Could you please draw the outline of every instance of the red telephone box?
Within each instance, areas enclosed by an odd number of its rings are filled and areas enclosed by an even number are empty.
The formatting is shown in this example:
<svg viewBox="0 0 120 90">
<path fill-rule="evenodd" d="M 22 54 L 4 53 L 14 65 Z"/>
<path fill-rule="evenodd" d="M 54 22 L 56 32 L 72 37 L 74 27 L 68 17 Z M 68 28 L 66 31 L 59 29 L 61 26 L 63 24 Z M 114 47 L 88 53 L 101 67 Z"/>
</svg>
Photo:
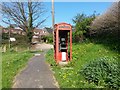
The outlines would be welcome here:
<svg viewBox="0 0 120 90">
<path fill-rule="evenodd" d="M 67 62 L 71 60 L 72 58 L 72 26 L 70 24 L 64 23 L 58 23 L 60 24 L 55 24 L 54 27 L 55 31 L 54 29 L 54 57 L 57 63 L 63 62 Z"/>
</svg>

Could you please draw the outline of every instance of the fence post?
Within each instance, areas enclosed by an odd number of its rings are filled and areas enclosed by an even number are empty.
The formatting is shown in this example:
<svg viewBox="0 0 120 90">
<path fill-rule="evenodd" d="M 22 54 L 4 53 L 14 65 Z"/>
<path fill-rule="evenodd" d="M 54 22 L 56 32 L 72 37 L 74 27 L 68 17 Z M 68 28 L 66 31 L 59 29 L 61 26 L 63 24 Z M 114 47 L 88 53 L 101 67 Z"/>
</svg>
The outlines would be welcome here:
<svg viewBox="0 0 120 90">
<path fill-rule="evenodd" d="M 6 45 L 4 45 L 2 50 L 4 51 L 2 52 L 6 52 Z"/>
<path fill-rule="evenodd" d="M 15 49 L 16 53 L 18 50 L 17 46 Z"/>
</svg>

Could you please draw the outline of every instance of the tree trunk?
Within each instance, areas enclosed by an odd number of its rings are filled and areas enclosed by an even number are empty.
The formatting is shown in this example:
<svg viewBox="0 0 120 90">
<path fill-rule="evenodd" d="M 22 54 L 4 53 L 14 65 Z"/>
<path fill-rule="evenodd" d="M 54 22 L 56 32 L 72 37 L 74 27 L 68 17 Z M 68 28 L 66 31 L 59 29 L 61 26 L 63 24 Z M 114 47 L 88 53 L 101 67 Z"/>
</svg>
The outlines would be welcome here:
<svg viewBox="0 0 120 90">
<path fill-rule="evenodd" d="M 27 42 L 27 43 L 31 43 L 32 42 L 33 32 L 28 32 L 26 36 Z"/>
</svg>

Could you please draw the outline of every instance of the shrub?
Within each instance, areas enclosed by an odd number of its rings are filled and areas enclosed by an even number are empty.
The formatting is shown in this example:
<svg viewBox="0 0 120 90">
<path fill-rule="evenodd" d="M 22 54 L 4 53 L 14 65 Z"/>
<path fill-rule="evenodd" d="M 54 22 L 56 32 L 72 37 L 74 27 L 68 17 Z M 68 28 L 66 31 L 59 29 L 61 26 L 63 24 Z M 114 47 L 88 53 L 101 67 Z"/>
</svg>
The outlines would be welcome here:
<svg viewBox="0 0 120 90">
<path fill-rule="evenodd" d="M 27 43 L 27 40 L 25 35 L 11 34 L 10 36 L 15 38 L 17 40 L 15 42 L 11 42 L 11 46 L 13 47 L 17 46 L 24 47 L 28 47 L 29 43 Z M 3 33 L 2 36 L 2 44 L 4 45 L 9 44 L 9 37 L 8 33 Z"/>
<path fill-rule="evenodd" d="M 105 57 L 106 58 L 100 58 L 91 62 L 90 62 L 84 66 L 80 72 L 83 76 L 89 83 L 94 82 L 96 85 L 103 86 L 110 88 L 119 88 L 120 86 L 120 82 L 119 84 L 120 80 L 120 76 L 119 78 L 120 74 L 120 67 L 117 61 L 113 58 L 109 59 Z"/>
<path fill-rule="evenodd" d="M 120 30 L 119 26 L 118 26 L 120 23 L 118 20 L 119 16 L 120 18 L 119 12 L 119 8 L 120 4 L 118 2 L 114 2 L 116 3 L 113 3 L 111 7 L 104 13 L 96 18 L 92 23 L 91 28 L 91 33 L 95 34 L 99 36 L 106 37 L 104 36 L 109 37 L 107 36 L 119 37 L 117 36 Z"/>
<path fill-rule="evenodd" d="M 47 39 L 48 43 L 52 43 L 53 41 L 53 35 L 51 34 L 47 36 L 43 36 L 42 39 L 46 42 Z"/>
<path fill-rule="evenodd" d="M 120 44 L 120 36 L 119 38 L 120 30 L 120 22 L 119 17 L 120 19 L 120 13 L 119 15 L 120 11 L 120 2 L 114 2 L 110 8 L 109 6 L 109 9 L 101 15 L 96 18 L 92 23 L 90 27 L 90 32 L 91 38 L 93 38 L 95 42 L 99 43 L 103 43 L 104 45 L 108 46 L 113 50 L 119 51 L 120 53 L 120 46 L 119 48 Z"/>
<path fill-rule="evenodd" d="M 72 19 L 73 21 L 74 24 L 75 22 L 75 31 L 73 35 L 73 41 L 76 42 L 83 42 L 87 36 L 88 38 L 89 36 L 89 32 L 90 26 L 92 22 L 95 18 L 97 15 L 96 16 L 95 11 L 92 15 L 88 16 L 84 14 L 78 14 Z"/>
</svg>

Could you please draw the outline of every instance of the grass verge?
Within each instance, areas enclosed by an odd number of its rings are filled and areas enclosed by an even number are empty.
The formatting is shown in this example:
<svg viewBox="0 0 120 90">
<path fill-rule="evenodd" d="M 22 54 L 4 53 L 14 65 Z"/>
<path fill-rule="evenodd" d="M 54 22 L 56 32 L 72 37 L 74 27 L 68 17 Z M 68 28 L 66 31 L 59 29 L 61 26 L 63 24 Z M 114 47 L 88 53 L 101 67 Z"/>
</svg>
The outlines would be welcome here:
<svg viewBox="0 0 120 90">
<path fill-rule="evenodd" d="M 14 77 L 15 77 L 20 70 L 24 67 L 25 67 L 25 66 L 28 61 L 30 57 L 32 57 L 33 54 L 28 51 L 23 51 L 25 52 L 7 52 L 2 54 L 2 88 L 11 88 L 12 86 Z"/>
<path fill-rule="evenodd" d="M 119 60 L 120 56 L 119 52 L 111 51 L 108 46 L 108 48 L 103 46 L 102 44 L 86 43 L 82 43 L 80 44 L 73 44 L 72 54 L 73 56 L 72 63 L 71 61 L 68 65 L 64 67 L 59 67 L 61 66 L 56 65 L 55 61 L 53 57 L 53 51 L 52 49 L 48 52 L 46 56 L 47 60 L 48 63 L 50 64 L 56 78 L 59 84 L 60 88 L 103 88 L 105 87 L 101 85 L 103 84 L 97 85 L 96 84 L 92 82 L 90 83 L 86 80 L 85 79 L 79 72 L 83 69 L 83 65 L 84 66 L 90 62 L 95 60 L 99 58 L 102 58 L 107 57 L 109 59 L 113 58 L 117 60 Z"/>
</svg>

